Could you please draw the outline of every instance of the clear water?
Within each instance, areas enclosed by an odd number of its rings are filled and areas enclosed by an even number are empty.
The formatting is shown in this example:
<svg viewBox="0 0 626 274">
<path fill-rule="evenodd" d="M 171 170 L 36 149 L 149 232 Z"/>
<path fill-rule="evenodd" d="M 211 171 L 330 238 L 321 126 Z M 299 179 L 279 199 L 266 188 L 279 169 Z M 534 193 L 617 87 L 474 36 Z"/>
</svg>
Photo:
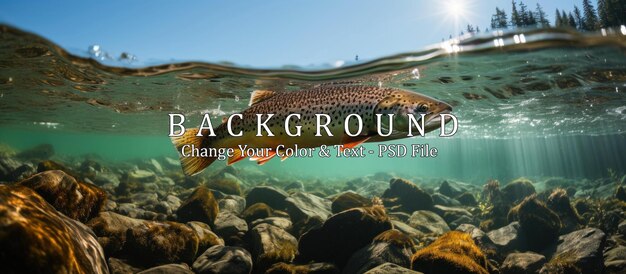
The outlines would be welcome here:
<svg viewBox="0 0 626 274">
<path fill-rule="evenodd" d="M 423 138 L 405 139 L 394 143 L 426 143 L 439 149 L 439 157 L 426 159 L 368 157 L 361 159 L 330 158 L 292 159 L 282 162 L 274 160 L 261 167 L 249 162 L 237 163 L 241 168 L 258 168 L 277 177 L 317 180 L 343 180 L 383 171 L 429 180 L 448 178 L 479 184 L 493 178 L 505 181 L 522 176 L 538 179 L 556 177 L 577 179 L 606 177 L 608 168 L 622 175 L 626 170 L 626 37 L 619 29 L 603 34 L 581 34 L 565 30 L 532 30 L 468 37 L 435 45 L 422 51 L 406 53 L 344 67 L 319 70 L 281 69 L 255 69 L 205 63 L 175 63 L 137 69 L 102 65 L 96 61 L 73 55 L 41 37 L 6 26 L 0 27 L 0 142 L 19 150 L 44 143 L 53 144 L 57 157 L 94 154 L 110 161 L 126 161 L 164 156 L 178 158 L 167 136 L 168 113 L 183 113 L 190 117 L 188 125 L 193 126 L 204 112 L 218 118 L 247 108 L 251 91 L 258 89 L 289 91 L 321 85 L 372 85 L 402 88 L 431 96 L 451 104 L 459 121 L 458 134 L 451 138 L 439 138 L 434 131 Z M 215 163 L 209 169 L 220 169 L 226 163 Z"/>
</svg>

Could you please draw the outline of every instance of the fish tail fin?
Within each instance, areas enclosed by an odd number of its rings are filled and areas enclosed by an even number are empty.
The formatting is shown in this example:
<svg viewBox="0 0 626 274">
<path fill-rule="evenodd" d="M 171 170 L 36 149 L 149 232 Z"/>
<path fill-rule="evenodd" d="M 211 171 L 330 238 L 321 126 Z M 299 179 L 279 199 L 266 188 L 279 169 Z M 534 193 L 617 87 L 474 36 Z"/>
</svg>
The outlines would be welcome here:
<svg viewBox="0 0 626 274">
<path fill-rule="evenodd" d="M 206 157 L 194 156 L 186 157 L 182 155 L 181 149 L 186 145 L 193 145 L 194 147 L 200 149 L 206 145 L 202 143 L 206 140 L 205 133 L 201 134 L 204 136 L 196 136 L 199 130 L 198 128 L 194 128 L 190 129 L 187 129 L 183 135 L 175 137 L 171 137 L 171 140 L 178 152 L 181 163 L 182 168 L 185 175 L 191 176 L 199 173 L 215 161 L 218 157 Z"/>
</svg>

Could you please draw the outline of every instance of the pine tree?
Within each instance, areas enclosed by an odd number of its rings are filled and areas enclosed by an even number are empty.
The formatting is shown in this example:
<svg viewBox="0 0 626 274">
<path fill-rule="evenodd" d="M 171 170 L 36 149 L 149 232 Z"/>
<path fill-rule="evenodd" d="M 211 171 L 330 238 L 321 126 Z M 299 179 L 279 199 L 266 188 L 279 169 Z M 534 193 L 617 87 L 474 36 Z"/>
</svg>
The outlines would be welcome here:
<svg viewBox="0 0 626 274">
<path fill-rule="evenodd" d="M 567 26 L 570 25 L 568 14 L 563 10 L 560 12 L 562 12 L 561 17 L 563 21 L 561 22 L 563 22 L 563 26 Z M 571 13 L 570 14 L 571 16 Z"/>
<path fill-rule="evenodd" d="M 537 21 L 535 17 L 535 16 L 532 11 L 528 11 L 527 16 L 527 25 L 529 26 L 533 26 L 537 25 Z"/>
<path fill-rule="evenodd" d="M 556 9 L 555 16 L 555 21 L 554 23 L 555 27 L 560 27 L 564 24 L 562 24 L 562 20 L 561 15 L 558 9 Z"/>
<path fill-rule="evenodd" d="M 577 28 L 577 23 L 575 18 L 574 15 L 573 16 L 571 12 L 570 12 L 568 16 L 568 22 L 569 26 L 573 28 Z"/>
<path fill-rule="evenodd" d="M 538 23 L 543 27 L 549 27 L 550 25 L 549 21 L 546 17 L 546 15 L 539 3 L 537 3 L 536 8 L 536 15 Z"/>
<path fill-rule="evenodd" d="M 468 31 L 466 32 L 470 34 L 474 33 L 475 30 L 474 29 L 472 25 L 468 24 L 466 30 Z"/>
<path fill-rule="evenodd" d="M 576 27 L 576 28 L 580 29 L 584 29 L 584 25 L 583 27 L 584 22 L 579 8 L 576 5 L 574 8 L 574 16 Z"/>
<path fill-rule="evenodd" d="M 475 31 L 476 33 L 480 33 L 481 32 L 480 29 L 478 25 L 475 26 Z"/>
<path fill-rule="evenodd" d="M 507 15 L 504 9 L 502 9 L 501 11 L 500 9 L 500 14 L 498 19 L 498 28 L 506 28 L 508 25 Z"/>
<path fill-rule="evenodd" d="M 520 9 L 519 13 L 521 24 L 520 26 L 526 26 L 530 25 L 530 24 L 527 7 L 523 2 L 520 2 Z"/>
<path fill-rule="evenodd" d="M 598 8 L 597 8 L 599 19 L 599 23 L 601 27 L 608 27 L 611 25 L 609 19 L 609 13 L 608 13 L 606 0 L 598 0 Z"/>
<path fill-rule="evenodd" d="M 498 7 L 496 7 L 496 13 L 492 15 L 491 19 L 491 23 L 490 25 L 492 29 L 493 29 L 497 28 L 498 24 L 498 22 L 500 11 Z"/>
<path fill-rule="evenodd" d="M 598 25 L 598 20 L 595 9 L 589 0 L 583 0 L 583 11 L 584 15 L 583 24 L 583 29 L 589 31 L 596 30 Z"/>
<path fill-rule="evenodd" d="M 512 0 L 512 4 L 511 21 L 511 25 L 519 27 L 521 24 L 520 16 L 517 10 L 517 8 L 515 0 Z"/>
</svg>

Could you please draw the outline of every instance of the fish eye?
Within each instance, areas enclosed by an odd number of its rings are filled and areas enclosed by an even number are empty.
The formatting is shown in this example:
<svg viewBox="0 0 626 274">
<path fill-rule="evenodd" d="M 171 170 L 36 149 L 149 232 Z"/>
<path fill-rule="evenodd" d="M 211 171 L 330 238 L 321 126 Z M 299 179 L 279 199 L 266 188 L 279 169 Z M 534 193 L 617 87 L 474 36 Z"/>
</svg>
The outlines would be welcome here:
<svg viewBox="0 0 626 274">
<path fill-rule="evenodd" d="M 427 104 L 420 104 L 416 109 L 417 112 L 422 113 L 427 112 L 429 108 Z"/>
</svg>

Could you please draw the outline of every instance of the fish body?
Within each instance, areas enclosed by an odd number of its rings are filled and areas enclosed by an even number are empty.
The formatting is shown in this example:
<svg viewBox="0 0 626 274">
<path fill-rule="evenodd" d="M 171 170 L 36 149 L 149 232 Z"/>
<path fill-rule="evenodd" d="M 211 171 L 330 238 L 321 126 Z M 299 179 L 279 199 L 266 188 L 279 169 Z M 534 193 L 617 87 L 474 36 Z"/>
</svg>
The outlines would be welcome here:
<svg viewBox="0 0 626 274">
<path fill-rule="evenodd" d="M 198 129 L 188 129 L 182 137 L 173 137 L 172 139 L 179 152 L 183 145 L 193 144 L 197 147 L 230 148 L 237 150 L 242 146 L 261 149 L 270 149 L 269 154 L 251 159 L 262 164 L 276 156 L 276 151 L 271 151 L 281 144 L 283 148 L 312 148 L 324 145 L 343 145 L 348 149 L 365 142 L 385 141 L 407 137 L 408 115 L 413 114 L 419 119 L 419 114 L 424 114 L 424 131 L 428 132 L 440 127 L 439 113 L 450 113 L 451 108 L 448 104 L 424 95 L 400 89 L 365 86 L 324 86 L 315 88 L 289 92 L 257 91 L 253 92 L 249 107 L 241 112 L 241 119 L 233 118 L 231 124 L 232 132 L 236 134 L 241 132 L 242 136 L 236 137 L 229 134 L 226 121 L 214 129 L 215 136 L 209 136 L 204 131 L 201 137 L 196 137 Z M 213 162 L 216 158 L 202 157 L 181 157 L 183 169 L 189 175 L 197 173 Z M 350 136 L 344 132 L 346 117 L 352 114 L 360 116 L 362 120 L 362 128 L 358 136 Z M 395 114 L 391 124 L 382 122 L 380 126 L 393 128 L 391 136 L 381 136 L 378 132 L 376 114 L 383 114 L 381 121 L 388 121 L 387 114 Z M 266 124 L 274 136 L 262 130 L 262 136 L 257 136 L 259 118 L 256 114 L 262 114 L 261 120 L 265 121 L 269 114 L 273 114 Z M 349 121 L 349 131 L 353 134 L 358 132 L 358 120 L 353 116 Z M 228 163 L 231 164 L 245 158 L 240 151 L 236 151 L 234 157 L 229 157 Z M 328 122 L 329 135 L 322 127 L 320 136 L 316 136 L 318 119 L 320 124 Z M 291 137 L 285 128 L 286 119 L 291 114 L 300 114 L 300 119 L 292 116 L 289 120 Z M 323 117 L 318 118 L 316 114 L 328 114 L 330 121 Z M 301 126 L 300 134 L 293 136 L 297 131 L 296 126 Z M 388 129 L 382 130 L 387 133 Z"/>
</svg>

